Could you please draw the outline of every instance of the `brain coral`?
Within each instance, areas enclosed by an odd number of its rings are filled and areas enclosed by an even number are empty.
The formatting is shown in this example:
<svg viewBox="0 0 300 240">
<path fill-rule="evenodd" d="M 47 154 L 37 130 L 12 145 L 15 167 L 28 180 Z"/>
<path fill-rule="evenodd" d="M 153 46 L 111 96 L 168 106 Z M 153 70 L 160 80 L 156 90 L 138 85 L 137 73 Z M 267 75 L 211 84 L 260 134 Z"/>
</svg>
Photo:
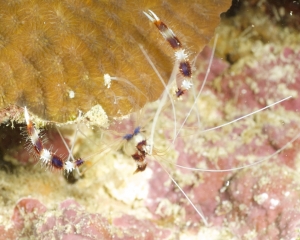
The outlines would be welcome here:
<svg viewBox="0 0 300 240">
<path fill-rule="evenodd" d="M 12 105 L 27 106 L 31 112 L 46 120 L 63 122 L 76 118 L 79 109 L 85 112 L 97 104 L 101 105 L 108 117 L 120 116 L 136 110 L 148 101 L 152 101 L 158 98 L 163 90 L 162 85 L 147 61 L 138 45 L 142 45 L 160 72 L 163 78 L 167 80 L 172 68 L 172 52 L 153 24 L 144 16 L 143 11 L 152 10 L 172 28 L 187 48 L 192 58 L 211 38 L 219 21 L 219 15 L 229 7 L 231 1 L 225 0 L 212 1 L 194 0 L 188 3 L 173 0 L 163 1 L 138 1 L 54 0 L 19 0 L 5 1 L 1 0 L 0 5 L 0 110 Z M 113 81 L 109 90 L 104 84 L 104 73 L 123 80 Z"/>
</svg>

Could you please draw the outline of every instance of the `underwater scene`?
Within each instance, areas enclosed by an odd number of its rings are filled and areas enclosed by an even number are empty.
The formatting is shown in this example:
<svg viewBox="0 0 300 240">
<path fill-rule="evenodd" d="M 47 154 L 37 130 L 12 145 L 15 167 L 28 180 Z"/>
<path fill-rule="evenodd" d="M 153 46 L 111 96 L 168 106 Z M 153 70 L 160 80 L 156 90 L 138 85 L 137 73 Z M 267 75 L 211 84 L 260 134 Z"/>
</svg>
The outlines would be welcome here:
<svg viewBox="0 0 300 240">
<path fill-rule="evenodd" d="M 33 0 L 0 1 L 0 208 L 0 239 L 246 239 L 300 239 L 300 115 L 300 2 L 279 0 L 215 0 L 167 1 Z"/>
</svg>

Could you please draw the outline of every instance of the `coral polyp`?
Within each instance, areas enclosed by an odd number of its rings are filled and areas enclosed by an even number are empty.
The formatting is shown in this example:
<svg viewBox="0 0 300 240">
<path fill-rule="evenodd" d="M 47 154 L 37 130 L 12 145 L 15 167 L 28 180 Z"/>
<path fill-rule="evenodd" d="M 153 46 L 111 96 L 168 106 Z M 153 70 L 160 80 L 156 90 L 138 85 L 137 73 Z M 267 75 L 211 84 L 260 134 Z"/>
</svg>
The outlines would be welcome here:
<svg viewBox="0 0 300 240">
<path fill-rule="evenodd" d="M 164 79 L 168 79 L 172 69 L 173 62 L 170 51 L 158 37 L 159 35 L 150 25 L 143 13 L 149 9 L 157 11 L 162 18 L 166 18 L 189 46 L 192 55 L 203 48 L 212 36 L 215 28 L 219 22 L 219 15 L 229 7 L 230 1 L 219 1 L 212 3 L 208 1 L 192 1 L 187 4 L 176 1 L 131 1 L 127 2 L 119 1 L 79 1 L 73 0 L 57 1 L 45 1 L 24 0 L 20 1 L 0 1 L 0 110 L 12 105 L 27 106 L 30 111 L 41 118 L 49 121 L 64 122 L 75 119 L 79 110 L 85 112 L 98 103 L 105 111 L 108 117 L 122 116 L 138 109 L 143 106 L 146 102 L 156 100 L 164 89 L 161 83 L 148 64 L 138 46 L 143 45 L 157 66 Z M 104 74 L 125 79 L 139 90 L 133 89 L 129 83 L 114 81 L 108 90 L 104 84 Z M 179 13 L 183 6 L 190 14 Z M 195 20 L 200 23 L 194 25 Z"/>
</svg>

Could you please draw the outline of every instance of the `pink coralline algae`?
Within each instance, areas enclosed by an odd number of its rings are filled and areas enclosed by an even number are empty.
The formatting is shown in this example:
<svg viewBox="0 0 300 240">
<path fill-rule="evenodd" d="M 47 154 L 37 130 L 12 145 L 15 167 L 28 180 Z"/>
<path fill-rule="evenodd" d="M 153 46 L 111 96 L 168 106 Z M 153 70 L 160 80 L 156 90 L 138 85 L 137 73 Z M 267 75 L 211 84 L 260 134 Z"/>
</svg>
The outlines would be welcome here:
<svg viewBox="0 0 300 240">
<path fill-rule="evenodd" d="M 57 209 L 53 210 L 49 209 L 39 201 L 37 199 L 25 198 L 19 201 L 15 207 L 12 219 L 13 223 L 13 227 L 7 230 L 1 228 L 1 234 L 5 236 L 9 239 L 33 237 L 37 239 L 62 239 L 66 240 L 71 239 L 123 239 L 123 240 L 136 238 L 137 239 L 167 239 L 170 234 L 170 231 L 166 229 L 162 230 L 156 227 L 153 223 L 148 220 L 140 220 L 126 214 L 116 218 L 111 221 L 99 214 L 92 214 L 88 213 L 76 202 L 70 199 L 61 203 Z"/>
<path fill-rule="evenodd" d="M 83 239 L 81 238 L 90 239 L 98 238 L 107 239 L 112 237 L 110 228 L 111 228 L 106 219 L 102 218 L 100 214 L 87 214 L 74 200 L 67 200 L 59 205 L 57 210 L 50 210 L 36 199 L 23 199 L 18 202 L 15 208 L 12 220 L 14 224 L 15 234 L 18 237 L 34 237 L 42 239 Z"/>
<path fill-rule="evenodd" d="M 281 99 L 292 94 L 295 98 L 289 101 L 282 103 L 286 110 L 297 111 L 300 106 L 300 99 L 298 95 L 298 89 L 300 89 L 300 71 L 299 67 L 300 63 L 300 51 L 286 47 L 280 51 L 270 44 L 271 45 L 266 45 L 262 48 L 257 50 L 259 60 L 251 61 L 251 60 L 240 69 L 234 69 L 225 74 L 222 79 L 218 97 L 226 101 L 234 99 L 237 106 L 239 108 L 247 106 L 247 110 L 252 110 L 257 107 L 262 107 L 263 104 L 268 103 L 275 99 Z"/>
<path fill-rule="evenodd" d="M 220 208 L 228 202 L 232 208 L 226 214 L 226 218 L 230 220 L 237 220 L 241 223 L 232 229 L 239 235 L 244 235 L 250 232 L 254 229 L 258 232 L 256 237 L 260 239 L 267 235 L 271 239 L 291 239 L 297 237 L 297 230 L 300 226 L 300 205 L 298 201 L 300 195 L 299 186 L 295 181 L 295 173 L 287 167 L 279 166 L 275 163 L 271 163 L 251 169 L 251 171 L 245 170 L 234 175 L 230 180 L 230 185 L 222 197 Z"/>
<path fill-rule="evenodd" d="M 179 156 L 176 164 L 207 169 L 227 169 L 239 167 L 265 159 L 262 164 L 246 168 L 237 172 L 211 172 L 207 173 L 184 170 L 177 171 L 174 177 L 180 184 L 198 208 L 200 208 L 212 226 L 227 227 L 233 236 L 239 237 L 243 236 L 247 239 L 295 239 L 298 235 L 297 231 L 300 227 L 300 206 L 298 202 L 300 195 L 300 184 L 296 177 L 296 172 L 299 165 L 299 148 L 300 140 L 296 139 L 291 145 L 284 146 L 300 132 L 299 124 L 300 118 L 296 114 L 299 108 L 300 100 L 298 93 L 300 86 L 300 52 L 287 47 L 277 52 L 272 45 L 265 45 L 259 56 L 242 65 L 239 70 L 233 68 L 229 69 L 220 59 L 214 61 L 214 68 L 213 75 L 220 76 L 214 80 L 210 79 L 203 93 L 215 95 L 222 107 L 216 111 L 219 117 L 225 119 L 233 119 L 291 95 L 294 97 L 271 110 L 267 110 L 260 115 L 249 117 L 244 121 L 236 123 L 226 128 L 219 129 L 199 136 L 197 142 L 190 138 L 178 138 L 175 148 Z M 155 166 L 147 203 L 151 212 L 157 217 L 158 210 L 162 199 L 167 198 L 172 203 L 178 203 L 185 212 L 185 220 L 193 231 L 199 231 L 201 224 L 197 213 L 175 187 L 173 191 L 167 187 L 171 182 L 160 167 Z M 287 147 L 271 159 L 266 158 L 282 147 Z M 203 80 L 203 74 L 199 74 L 199 79 Z M 160 210 L 161 218 L 165 217 Z"/>
</svg>

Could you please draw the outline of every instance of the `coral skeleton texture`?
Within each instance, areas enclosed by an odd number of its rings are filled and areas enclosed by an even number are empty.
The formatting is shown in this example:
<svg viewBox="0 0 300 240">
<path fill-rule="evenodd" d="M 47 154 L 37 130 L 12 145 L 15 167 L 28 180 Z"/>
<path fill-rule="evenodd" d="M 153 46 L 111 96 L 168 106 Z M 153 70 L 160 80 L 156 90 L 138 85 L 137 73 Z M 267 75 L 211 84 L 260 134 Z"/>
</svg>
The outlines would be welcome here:
<svg viewBox="0 0 300 240">
<path fill-rule="evenodd" d="M 151 9 L 169 22 L 172 27 L 187 44 L 191 58 L 207 44 L 220 20 L 219 15 L 228 9 L 231 1 L 221 0 L 212 2 L 195 0 L 185 3 L 178 1 L 94 1 L 89 0 L 79 1 L 75 0 L 53 1 L 24 0 L 20 1 L 0 1 L 0 108 L 3 112 L 7 107 L 14 105 L 22 107 L 27 106 L 32 113 L 47 121 L 65 122 L 76 119 L 79 110 L 86 112 L 95 105 L 100 104 L 108 117 L 121 116 L 137 110 L 147 102 L 156 100 L 162 93 L 163 87 L 160 81 L 151 68 L 140 50 L 139 44 L 145 48 L 160 71 L 164 79 L 168 79 L 172 69 L 172 50 L 165 45 L 159 34 L 149 22 L 143 12 Z M 104 84 L 104 73 L 124 80 L 113 81 L 109 90 Z"/>
</svg>

